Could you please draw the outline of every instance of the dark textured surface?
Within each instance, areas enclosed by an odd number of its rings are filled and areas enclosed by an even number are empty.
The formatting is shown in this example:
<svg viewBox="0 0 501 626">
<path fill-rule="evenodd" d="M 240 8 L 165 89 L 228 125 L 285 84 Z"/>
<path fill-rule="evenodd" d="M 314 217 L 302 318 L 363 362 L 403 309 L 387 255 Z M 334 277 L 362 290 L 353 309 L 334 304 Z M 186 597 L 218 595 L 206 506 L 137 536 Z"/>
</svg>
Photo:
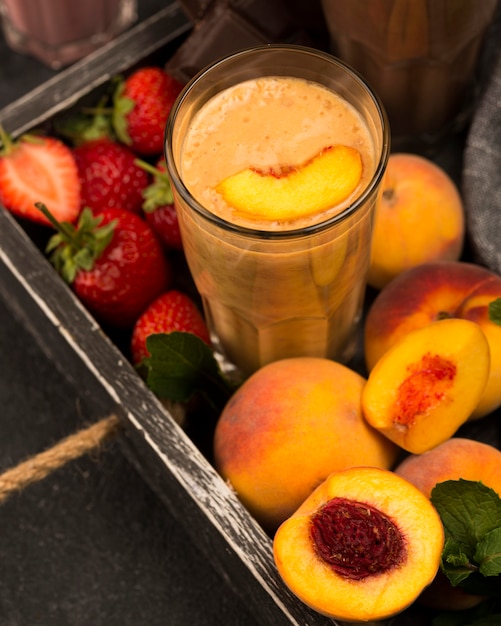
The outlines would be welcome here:
<svg viewBox="0 0 501 626">
<path fill-rule="evenodd" d="M 40 483 L 31 486 L 0 505 L 0 626 L 169 626 L 230 624 L 236 626 L 255 626 L 253 619 L 206 559 L 190 542 L 184 531 L 124 457 L 115 440 L 98 453 L 84 457 L 65 466 Z M 49 447 L 78 428 L 87 411 L 77 391 L 59 376 L 27 332 L 12 316 L 7 306 L 8 294 L 0 283 L 0 472 Z M 33 59 L 11 52 L 0 34 L 0 109 L 55 74 Z M 165 5 L 161 2 L 140 0 L 140 19 L 146 17 Z"/>
<path fill-rule="evenodd" d="M 0 624 L 11 626 L 105 625 L 110 626 L 184 624 L 200 625 L 227 624 L 250 626 L 254 623 L 205 558 L 190 544 L 185 533 L 122 455 L 115 440 L 100 451 L 70 463 L 44 480 L 12 496 L 0 506 Z M 52 445 L 77 428 L 87 412 L 76 391 L 63 380 L 0 300 L 0 378 L 1 426 L 0 465 L 5 469 Z"/>
<path fill-rule="evenodd" d="M 210 561 L 193 546 L 184 530 L 123 456 L 115 441 L 101 451 L 69 464 L 42 482 L 27 488 L 0 505 L 0 626 L 167 626 L 201 625 L 259 626 L 211 566 Z M 79 428 L 88 410 L 78 392 L 62 379 L 22 325 L 15 320 L 6 306 L 9 296 L 0 282 L 0 471 L 13 466 L 28 457 L 49 447 Z M 55 74 L 33 59 L 9 51 L 0 35 L 0 109 Z M 434 157 L 460 183 L 462 135 Z M 140 0 L 140 20 L 164 6 L 162 1 Z M 404 615 L 401 621 L 410 626 L 410 616 Z"/>
</svg>

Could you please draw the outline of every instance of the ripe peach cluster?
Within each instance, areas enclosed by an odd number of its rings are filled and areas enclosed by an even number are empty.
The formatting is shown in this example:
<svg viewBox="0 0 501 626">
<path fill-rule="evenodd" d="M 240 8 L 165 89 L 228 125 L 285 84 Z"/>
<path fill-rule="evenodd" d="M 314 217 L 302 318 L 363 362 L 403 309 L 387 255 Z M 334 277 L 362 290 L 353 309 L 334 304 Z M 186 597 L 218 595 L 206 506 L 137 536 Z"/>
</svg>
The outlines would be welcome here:
<svg viewBox="0 0 501 626">
<path fill-rule="evenodd" d="M 348 366 L 321 358 L 302 357 L 287 359 L 266 365 L 249 377 L 233 395 L 217 422 L 214 441 L 215 467 L 234 489 L 242 502 L 273 538 L 275 563 L 284 581 L 301 600 L 319 612 L 335 619 L 357 622 L 385 619 L 398 613 L 417 600 L 433 608 L 468 608 L 482 599 L 451 586 L 439 570 L 444 541 L 443 525 L 430 500 L 431 489 L 440 481 L 462 479 L 480 481 L 501 495 L 501 452 L 493 446 L 459 436 L 458 429 L 468 421 L 482 418 L 501 406 L 501 327 L 489 317 L 489 305 L 501 296 L 501 277 L 484 267 L 460 260 L 464 231 L 462 207 L 455 188 L 443 173 L 422 160 L 396 159 L 387 180 L 393 191 L 383 196 L 379 217 L 383 221 L 390 219 L 385 210 L 398 212 L 397 193 L 412 192 L 415 176 L 429 176 L 430 206 L 441 196 L 441 218 L 447 228 L 438 234 L 426 234 L 435 250 L 431 258 L 413 256 L 410 244 L 405 263 L 385 237 L 390 266 L 383 267 L 377 241 L 373 253 L 370 283 L 380 289 L 364 321 L 364 351 L 367 375 L 363 377 Z M 420 211 L 408 206 L 426 222 L 432 209 L 420 204 Z M 412 236 L 402 231 L 394 239 L 412 241 Z M 413 236 L 417 227 L 407 223 Z"/>
</svg>

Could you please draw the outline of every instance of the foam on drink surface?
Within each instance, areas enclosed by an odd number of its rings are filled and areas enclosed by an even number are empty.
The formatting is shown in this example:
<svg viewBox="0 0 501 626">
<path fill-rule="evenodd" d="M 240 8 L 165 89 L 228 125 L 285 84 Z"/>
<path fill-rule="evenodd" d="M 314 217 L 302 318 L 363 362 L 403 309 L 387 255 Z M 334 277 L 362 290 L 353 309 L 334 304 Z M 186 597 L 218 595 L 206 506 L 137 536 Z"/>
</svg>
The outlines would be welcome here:
<svg viewBox="0 0 501 626">
<path fill-rule="evenodd" d="M 365 187 L 374 172 L 374 151 L 369 131 L 357 111 L 339 95 L 317 83 L 296 78 L 277 76 L 269 76 L 242 82 L 219 93 L 206 103 L 191 122 L 183 146 L 180 168 L 182 177 L 189 191 L 205 208 L 228 221 L 255 228 L 272 229 L 296 228 L 320 221 L 342 210 L 353 198 L 319 215 L 306 218 L 300 223 L 295 222 L 269 223 L 250 219 L 236 214 L 215 189 L 222 180 L 247 168 L 252 168 L 265 172 L 300 166 L 312 159 L 329 146 L 340 144 L 355 148 L 362 156 L 363 172 L 359 188 Z"/>
</svg>

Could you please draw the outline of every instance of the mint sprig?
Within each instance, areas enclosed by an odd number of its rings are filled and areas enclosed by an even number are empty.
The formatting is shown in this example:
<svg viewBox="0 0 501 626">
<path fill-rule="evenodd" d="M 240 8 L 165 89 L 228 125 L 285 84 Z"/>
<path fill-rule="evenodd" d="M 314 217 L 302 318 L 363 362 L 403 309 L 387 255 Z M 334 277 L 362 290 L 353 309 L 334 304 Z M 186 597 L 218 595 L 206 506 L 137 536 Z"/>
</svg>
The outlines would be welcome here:
<svg viewBox="0 0 501 626">
<path fill-rule="evenodd" d="M 490 320 L 499 325 L 501 325 L 501 298 L 497 298 L 497 299 L 489 303 L 488 310 Z"/>
<path fill-rule="evenodd" d="M 152 334 L 146 339 L 146 346 L 151 356 L 142 362 L 141 367 L 145 369 L 147 387 L 160 398 L 167 399 L 177 402 L 186 403 L 197 394 L 201 394 L 214 410 L 220 412 L 235 390 L 235 385 L 225 378 L 210 347 L 193 333 L 177 332 Z"/>
<path fill-rule="evenodd" d="M 441 561 L 441 568 L 453 586 L 460 586 L 469 592 L 488 596 L 499 595 L 501 588 L 499 574 L 501 574 L 501 499 L 495 491 L 478 481 L 458 480 L 445 481 L 436 485 L 431 493 L 431 500 L 440 515 L 444 528 L 446 539 Z"/>
</svg>

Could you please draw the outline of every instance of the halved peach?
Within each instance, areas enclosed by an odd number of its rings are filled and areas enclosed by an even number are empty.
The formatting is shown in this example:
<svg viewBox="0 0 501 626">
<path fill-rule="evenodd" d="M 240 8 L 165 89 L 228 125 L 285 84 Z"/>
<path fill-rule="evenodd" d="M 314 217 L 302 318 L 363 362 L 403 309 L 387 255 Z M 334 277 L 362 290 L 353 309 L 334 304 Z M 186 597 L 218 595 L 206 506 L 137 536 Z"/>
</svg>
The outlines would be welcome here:
<svg viewBox="0 0 501 626">
<path fill-rule="evenodd" d="M 480 326 L 471 321 L 460 319 L 444 319 L 432 323 L 406 335 L 383 355 L 371 372 L 362 394 L 362 408 L 364 416 L 371 425 L 405 450 L 419 454 L 436 446 L 452 436 L 463 423 L 467 421 L 479 402 L 488 380 L 490 368 L 490 351 L 488 342 Z"/>
<path fill-rule="evenodd" d="M 335 619 L 353 622 L 377 621 L 391 617 L 408 607 L 432 581 L 437 573 L 444 544 L 444 531 L 439 515 L 429 500 L 415 486 L 389 470 L 369 467 L 354 467 L 331 474 L 277 530 L 273 543 L 275 564 L 284 582 L 297 597 L 316 611 Z"/>
<path fill-rule="evenodd" d="M 275 170 L 265 171 L 249 168 L 228 177 L 218 184 L 216 189 L 228 204 L 236 210 L 252 217 L 270 220 L 290 220 L 318 213 L 335 206 L 349 197 L 357 187 L 362 177 L 362 162 L 360 153 L 352 147 L 342 145 L 328 146 L 312 159 L 299 166 L 288 166 Z"/>
</svg>

